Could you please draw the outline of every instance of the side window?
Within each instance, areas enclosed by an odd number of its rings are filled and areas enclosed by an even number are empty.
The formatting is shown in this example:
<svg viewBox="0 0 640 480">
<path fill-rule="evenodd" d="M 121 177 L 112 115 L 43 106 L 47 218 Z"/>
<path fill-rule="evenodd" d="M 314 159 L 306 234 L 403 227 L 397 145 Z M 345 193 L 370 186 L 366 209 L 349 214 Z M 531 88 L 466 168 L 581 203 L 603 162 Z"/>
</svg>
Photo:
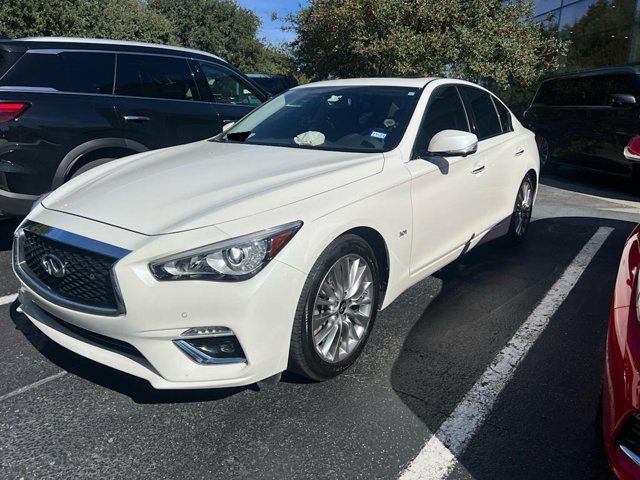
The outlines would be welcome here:
<svg viewBox="0 0 640 480">
<path fill-rule="evenodd" d="M 113 78 L 115 55 L 107 53 L 89 52 L 63 52 L 59 53 L 37 52 L 27 52 L 7 73 L 0 82 L 1 86 L 51 88 L 57 91 L 65 92 L 99 94 L 111 94 L 113 89 Z"/>
<path fill-rule="evenodd" d="M 627 94 L 634 95 L 637 101 L 640 101 L 639 91 L 636 76 L 632 74 L 619 74 L 606 77 L 605 86 L 607 97 L 607 103 L 608 103 L 612 94 Z"/>
<path fill-rule="evenodd" d="M 513 131 L 512 119 L 510 111 L 498 100 L 492 97 L 492 99 L 498 113 L 499 118 L 503 133 L 507 133 Z"/>
<path fill-rule="evenodd" d="M 434 135 L 441 131 L 450 129 L 455 130 L 470 131 L 467 118 L 461 98 L 456 87 L 450 86 L 436 89 L 429 100 L 429 104 L 418 135 L 417 144 L 418 149 L 428 148 L 430 142 Z"/>
<path fill-rule="evenodd" d="M 262 103 L 261 96 L 247 83 L 231 71 L 213 64 L 201 62 L 200 66 L 212 96 L 214 102 L 218 103 L 250 105 L 258 105 Z"/>
<path fill-rule="evenodd" d="M 502 133 L 502 129 L 498 115 L 491 96 L 487 93 L 477 88 L 464 87 L 468 103 L 473 113 L 476 129 L 476 134 L 479 140 L 486 139 L 498 135 Z"/>
<path fill-rule="evenodd" d="M 195 100 L 196 86 L 187 61 L 180 58 L 146 55 L 119 54 L 117 61 L 116 86 L 115 93 L 118 95 L 177 100 Z"/>
</svg>

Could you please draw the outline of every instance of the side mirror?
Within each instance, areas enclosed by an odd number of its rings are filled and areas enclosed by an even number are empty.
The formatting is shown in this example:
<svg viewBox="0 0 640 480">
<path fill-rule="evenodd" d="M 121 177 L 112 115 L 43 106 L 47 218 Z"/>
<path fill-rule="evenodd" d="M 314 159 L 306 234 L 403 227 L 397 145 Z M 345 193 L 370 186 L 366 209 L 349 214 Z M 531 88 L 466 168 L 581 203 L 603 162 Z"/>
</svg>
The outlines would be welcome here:
<svg viewBox="0 0 640 480">
<path fill-rule="evenodd" d="M 434 135 L 429 144 L 427 151 L 429 155 L 440 156 L 444 157 L 451 156 L 466 156 L 477 152 L 478 139 L 475 134 L 468 132 L 456 130 L 443 130 Z"/>
<path fill-rule="evenodd" d="M 628 94 L 617 93 L 610 96 L 610 105 L 617 107 L 628 107 L 636 105 L 636 99 L 634 95 Z"/>
<path fill-rule="evenodd" d="M 231 122 L 224 124 L 222 127 L 222 133 L 224 133 L 228 131 L 228 130 L 234 126 L 235 122 Z"/>
</svg>

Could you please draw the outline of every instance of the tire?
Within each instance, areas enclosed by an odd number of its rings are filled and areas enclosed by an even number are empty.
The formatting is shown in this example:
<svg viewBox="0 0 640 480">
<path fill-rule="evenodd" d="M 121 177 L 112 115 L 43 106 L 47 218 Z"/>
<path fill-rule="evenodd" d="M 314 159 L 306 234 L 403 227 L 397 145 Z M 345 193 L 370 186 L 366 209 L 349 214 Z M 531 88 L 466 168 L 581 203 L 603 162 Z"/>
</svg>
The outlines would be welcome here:
<svg viewBox="0 0 640 480">
<path fill-rule="evenodd" d="M 380 299 L 380 284 L 377 261 L 371 247 L 359 236 L 348 234 L 338 238 L 326 248 L 315 263 L 306 281 L 301 294 L 295 316 L 291 339 L 289 359 L 289 370 L 316 381 L 322 381 L 337 376 L 354 363 L 364 347 L 375 321 Z M 355 288 L 356 282 L 342 282 L 351 284 L 346 296 L 335 278 L 347 278 L 342 273 L 341 267 L 347 268 L 349 272 L 362 272 L 359 287 Z"/>
<path fill-rule="evenodd" d="M 536 135 L 536 141 L 538 148 L 540 159 L 540 170 L 546 172 L 553 170 L 555 166 L 553 159 L 553 153 L 552 144 L 546 136 L 542 135 Z"/>
<path fill-rule="evenodd" d="M 74 178 L 89 170 L 105 163 L 111 162 L 115 158 L 104 158 L 102 159 L 94 160 L 84 165 L 79 168 L 74 172 L 72 174 L 69 178 L 70 179 Z"/>
<path fill-rule="evenodd" d="M 521 243 L 525 236 L 529 226 L 533 207 L 533 201 L 535 194 L 535 184 L 533 176 L 529 173 L 523 180 L 520 185 L 516 198 L 508 232 L 506 237 L 509 242 L 515 244 Z"/>
</svg>

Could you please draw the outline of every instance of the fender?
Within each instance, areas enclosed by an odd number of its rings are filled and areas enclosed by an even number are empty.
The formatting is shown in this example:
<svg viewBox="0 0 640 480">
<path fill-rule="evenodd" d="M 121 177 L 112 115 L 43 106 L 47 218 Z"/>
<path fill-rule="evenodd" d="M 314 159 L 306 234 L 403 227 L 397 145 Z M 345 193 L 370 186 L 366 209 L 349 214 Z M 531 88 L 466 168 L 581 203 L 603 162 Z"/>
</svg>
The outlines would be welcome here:
<svg viewBox="0 0 640 480">
<path fill-rule="evenodd" d="M 107 138 L 95 139 L 79 145 L 73 149 L 63 158 L 56 171 L 52 183 L 52 189 L 56 189 L 64 183 L 67 173 L 72 169 L 74 164 L 83 156 L 94 151 L 105 148 L 124 148 L 130 150 L 134 153 L 140 153 L 150 150 L 145 146 L 138 142 L 124 138 Z"/>
</svg>

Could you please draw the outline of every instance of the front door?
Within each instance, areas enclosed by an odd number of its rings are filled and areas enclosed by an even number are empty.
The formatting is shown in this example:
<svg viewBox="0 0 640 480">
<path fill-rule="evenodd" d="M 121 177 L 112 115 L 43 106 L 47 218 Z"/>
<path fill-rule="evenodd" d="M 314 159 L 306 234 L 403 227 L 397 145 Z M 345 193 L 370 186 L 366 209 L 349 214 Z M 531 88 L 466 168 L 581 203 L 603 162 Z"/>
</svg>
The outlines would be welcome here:
<svg viewBox="0 0 640 480">
<path fill-rule="evenodd" d="M 413 235 L 411 261 L 411 273 L 416 274 L 425 270 L 434 269 L 458 255 L 479 231 L 481 224 L 478 186 L 482 176 L 482 172 L 477 153 L 465 156 L 438 157 L 427 155 L 426 150 L 433 136 L 440 131 L 448 129 L 470 131 L 470 125 L 457 87 L 451 85 L 435 88 L 431 96 L 417 139 L 413 159 L 406 164 L 412 178 Z"/>
</svg>

